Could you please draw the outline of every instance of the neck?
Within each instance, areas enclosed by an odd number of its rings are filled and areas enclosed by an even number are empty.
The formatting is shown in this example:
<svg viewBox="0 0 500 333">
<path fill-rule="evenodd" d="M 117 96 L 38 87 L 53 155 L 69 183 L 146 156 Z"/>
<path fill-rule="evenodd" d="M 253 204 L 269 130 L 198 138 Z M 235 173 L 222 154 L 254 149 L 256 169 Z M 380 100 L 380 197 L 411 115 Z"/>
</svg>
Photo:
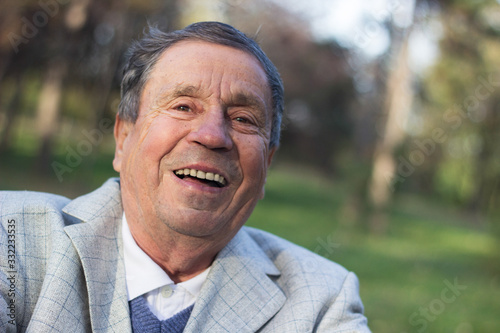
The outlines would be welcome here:
<svg viewBox="0 0 500 333">
<path fill-rule="evenodd" d="M 225 244 L 220 244 L 209 239 L 188 236 L 177 233 L 170 229 L 166 230 L 154 230 L 154 233 L 148 233 L 144 227 L 128 220 L 127 214 L 127 220 L 131 234 L 139 247 L 157 264 L 166 272 L 174 283 L 182 282 L 190 279 L 201 273 L 211 265 L 215 257 Z"/>
</svg>

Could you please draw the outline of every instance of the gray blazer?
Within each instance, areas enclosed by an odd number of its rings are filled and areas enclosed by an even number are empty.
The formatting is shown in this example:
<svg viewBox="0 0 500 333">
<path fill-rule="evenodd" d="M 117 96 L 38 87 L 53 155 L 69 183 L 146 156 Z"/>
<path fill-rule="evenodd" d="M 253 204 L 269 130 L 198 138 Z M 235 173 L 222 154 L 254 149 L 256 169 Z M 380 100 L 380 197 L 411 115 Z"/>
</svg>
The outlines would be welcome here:
<svg viewBox="0 0 500 333">
<path fill-rule="evenodd" d="M 118 179 L 110 179 L 96 191 L 73 200 L 50 194 L 29 192 L 0 192 L 0 295 L 0 332 L 131 332 L 131 328 L 126 288 L 121 231 L 122 206 Z M 358 292 L 358 282 L 356 276 L 338 265 L 302 248 L 268 233 L 244 226 L 231 241 L 217 256 L 202 288 L 184 332 L 369 332 Z"/>
</svg>

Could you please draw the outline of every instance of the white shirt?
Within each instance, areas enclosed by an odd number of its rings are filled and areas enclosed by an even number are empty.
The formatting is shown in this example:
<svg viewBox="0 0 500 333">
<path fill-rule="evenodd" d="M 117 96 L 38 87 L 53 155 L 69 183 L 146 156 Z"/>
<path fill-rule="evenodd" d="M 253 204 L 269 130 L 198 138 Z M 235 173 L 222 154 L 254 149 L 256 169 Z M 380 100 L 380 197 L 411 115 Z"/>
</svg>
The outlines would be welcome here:
<svg viewBox="0 0 500 333">
<path fill-rule="evenodd" d="M 129 301 L 139 296 L 145 297 L 148 305 L 153 314 L 155 314 L 159 320 L 166 320 L 194 303 L 208 274 L 210 267 L 203 272 L 189 280 L 175 284 L 160 266 L 155 263 L 137 244 L 131 234 L 125 215 L 123 213 L 122 226 L 122 232 L 124 252 L 124 263 L 125 267 L 127 292 Z"/>
</svg>

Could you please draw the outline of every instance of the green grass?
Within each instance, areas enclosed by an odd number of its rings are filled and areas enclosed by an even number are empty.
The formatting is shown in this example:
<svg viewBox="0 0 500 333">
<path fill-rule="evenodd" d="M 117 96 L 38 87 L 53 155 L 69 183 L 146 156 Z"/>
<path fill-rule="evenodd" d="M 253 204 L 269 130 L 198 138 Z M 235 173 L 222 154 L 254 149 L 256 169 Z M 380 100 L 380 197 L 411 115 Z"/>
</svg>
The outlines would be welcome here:
<svg viewBox="0 0 500 333">
<path fill-rule="evenodd" d="M 112 165 L 113 153 L 103 145 L 93 147 L 92 153 L 86 156 L 81 156 L 81 162 L 73 165 L 63 172 L 58 179 L 52 164 L 56 162 L 68 167 L 66 160 L 68 153 L 68 148 L 75 150 L 79 141 L 63 143 L 58 141 L 55 154 L 44 168 L 40 166 L 38 160 L 33 151 L 33 139 L 29 137 L 17 142 L 15 149 L 0 153 L 0 190 L 24 190 L 50 192 L 72 198 L 89 192 L 97 188 L 107 179 L 111 177 L 118 177 L 118 173 L 113 170 Z"/>
<path fill-rule="evenodd" d="M 338 263 L 355 272 L 360 280 L 360 290 L 371 329 L 375 332 L 394 333 L 413 332 L 500 333 L 500 275 L 498 241 L 487 232 L 483 222 L 465 215 L 460 211 L 423 198 L 407 195 L 398 197 L 389 212 L 389 225 L 386 235 L 373 235 L 366 232 L 362 225 L 362 217 L 352 200 L 353 189 L 346 182 L 335 182 L 308 169 L 287 169 L 278 164 L 268 175 L 265 199 L 259 203 L 248 224 L 271 232 L 290 240 Z M 95 189 L 107 178 L 116 175 L 111 167 L 112 153 L 88 156 L 59 182 L 53 173 L 41 177 L 37 174 L 35 160 L 27 150 L 17 149 L 17 153 L 9 152 L 0 156 L 0 189 L 20 189 L 41 190 L 74 197 Z M 431 306 L 438 306 L 443 290 L 447 289 L 446 280 L 452 283 L 456 280 L 467 287 L 454 301 L 437 310 L 443 311 L 429 320 L 410 323 L 411 315 Z M 63 147 L 53 160 L 63 162 L 65 157 Z"/>
<path fill-rule="evenodd" d="M 483 230 L 480 224 L 471 222 L 458 211 L 411 196 L 398 198 L 389 214 L 389 227 L 386 235 L 370 235 L 353 222 L 348 206 L 349 188 L 343 184 L 336 184 L 309 171 L 285 171 L 271 169 L 266 188 L 266 197 L 257 207 L 248 224 L 277 234 L 343 265 L 357 274 L 360 280 L 361 294 L 371 329 L 375 332 L 440 332 L 466 333 L 473 332 L 500 332 L 500 278 L 495 239 Z M 446 282 L 454 283 L 455 279 L 467 288 L 451 303 L 440 301 L 443 290 L 448 288 Z M 419 312 L 421 308 L 430 308 L 430 316 L 427 320 Z M 321 246 L 330 242 L 331 246 Z"/>
</svg>

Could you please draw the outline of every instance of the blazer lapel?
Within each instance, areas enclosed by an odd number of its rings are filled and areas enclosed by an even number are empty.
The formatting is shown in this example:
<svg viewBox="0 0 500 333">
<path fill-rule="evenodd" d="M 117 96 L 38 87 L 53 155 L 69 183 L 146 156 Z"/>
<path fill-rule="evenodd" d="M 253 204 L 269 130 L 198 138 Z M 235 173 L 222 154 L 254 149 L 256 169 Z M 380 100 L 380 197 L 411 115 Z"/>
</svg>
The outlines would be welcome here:
<svg viewBox="0 0 500 333">
<path fill-rule="evenodd" d="M 69 203 L 62 211 L 67 214 L 67 218 L 76 222 L 84 222 L 71 225 L 64 229 L 72 241 L 80 257 L 87 285 L 89 300 L 91 323 L 93 332 L 112 330 L 122 332 L 131 332 L 123 256 L 122 238 L 119 236 L 121 232 L 121 222 L 123 211 L 121 203 L 119 180 L 115 179 L 110 179 L 102 187 L 87 195 L 78 198 Z"/>
<path fill-rule="evenodd" d="M 281 275 L 278 270 L 267 256 L 251 238 L 243 228 L 219 254 L 214 261 L 210 272 L 201 290 L 190 318 L 184 332 L 255 332 L 274 316 L 282 306 L 286 298 L 282 291 L 273 281 L 272 277 Z"/>
</svg>

